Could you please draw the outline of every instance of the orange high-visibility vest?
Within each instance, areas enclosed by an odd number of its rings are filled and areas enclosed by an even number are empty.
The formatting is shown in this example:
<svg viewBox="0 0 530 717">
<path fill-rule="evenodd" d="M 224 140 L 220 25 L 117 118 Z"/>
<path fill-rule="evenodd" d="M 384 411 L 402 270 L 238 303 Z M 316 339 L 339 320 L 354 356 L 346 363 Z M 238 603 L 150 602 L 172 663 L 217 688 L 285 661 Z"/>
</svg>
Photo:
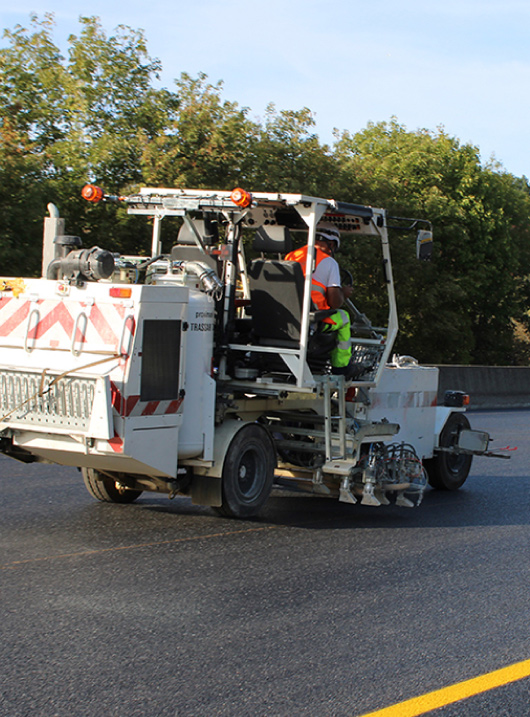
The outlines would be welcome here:
<svg viewBox="0 0 530 717">
<path fill-rule="evenodd" d="M 326 289 L 325 285 L 312 278 L 311 289 L 311 298 L 318 310 L 331 308 L 327 302 Z M 301 266 L 305 277 L 308 246 L 290 252 L 285 256 L 285 260 L 297 261 Z M 315 247 L 315 269 L 324 258 L 329 256 L 318 247 Z"/>
</svg>

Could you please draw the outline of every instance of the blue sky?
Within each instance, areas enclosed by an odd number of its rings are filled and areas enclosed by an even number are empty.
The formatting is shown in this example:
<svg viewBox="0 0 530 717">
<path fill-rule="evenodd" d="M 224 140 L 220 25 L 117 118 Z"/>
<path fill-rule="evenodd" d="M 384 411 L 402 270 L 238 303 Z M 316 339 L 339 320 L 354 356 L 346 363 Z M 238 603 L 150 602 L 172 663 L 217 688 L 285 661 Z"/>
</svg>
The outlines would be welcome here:
<svg viewBox="0 0 530 717">
<path fill-rule="evenodd" d="M 18 23 L 28 28 L 30 13 L 54 12 L 56 22 L 55 41 L 64 50 L 69 33 L 79 33 L 79 15 L 98 16 L 108 35 L 121 23 L 145 31 L 150 55 L 161 60 L 163 67 L 162 83 L 169 88 L 182 71 L 195 75 L 204 71 L 212 82 L 224 81 L 223 97 L 250 108 L 250 117 L 262 117 L 267 104 L 273 102 L 279 110 L 309 108 L 315 115 L 317 132 L 323 142 L 332 142 L 334 128 L 356 132 L 372 122 L 389 120 L 393 115 L 410 130 L 443 127 L 448 134 L 478 147 L 484 164 L 494 157 L 509 173 L 530 176 L 530 4 L 527 0 L 337 0 L 237 0 L 133 0 L 80 2 L 76 0 L 0 0 L 1 28 L 12 28 Z"/>
</svg>

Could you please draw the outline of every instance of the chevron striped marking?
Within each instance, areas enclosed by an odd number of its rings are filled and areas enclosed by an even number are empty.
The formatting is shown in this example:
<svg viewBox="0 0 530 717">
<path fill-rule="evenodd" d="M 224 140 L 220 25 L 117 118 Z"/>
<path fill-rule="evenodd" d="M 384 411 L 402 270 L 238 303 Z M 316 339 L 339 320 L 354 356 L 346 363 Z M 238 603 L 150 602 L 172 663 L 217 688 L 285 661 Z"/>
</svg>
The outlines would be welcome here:
<svg viewBox="0 0 530 717">
<path fill-rule="evenodd" d="M 77 326 L 75 340 L 76 344 L 102 344 L 116 348 L 127 308 L 120 304 L 109 303 L 88 305 L 83 302 L 67 302 L 60 300 L 40 300 L 36 302 L 25 301 L 21 304 L 12 298 L 0 301 L 0 337 L 19 340 L 23 340 L 27 330 L 27 319 L 34 308 L 42 314 L 36 324 L 29 329 L 26 337 L 31 341 L 41 340 L 46 336 L 50 347 L 57 348 L 65 336 L 71 339 L 78 316 L 84 313 L 86 317 L 86 323 Z M 127 327 L 131 334 L 135 334 L 135 323 L 133 320 Z"/>
<path fill-rule="evenodd" d="M 183 401 L 183 398 L 169 400 L 140 402 L 140 395 L 132 395 L 125 398 L 114 382 L 111 381 L 111 387 L 112 407 L 121 417 L 125 418 L 133 416 L 169 415 L 177 413 Z"/>
<path fill-rule="evenodd" d="M 28 316 L 30 308 L 30 302 L 25 302 L 2 324 L 0 324 L 0 337 L 9 336 Z M 4 310 L 14 301 L 11 297 L 3 300 L 0 305 L 3 314 L 8 313 Z"/>
</svg>

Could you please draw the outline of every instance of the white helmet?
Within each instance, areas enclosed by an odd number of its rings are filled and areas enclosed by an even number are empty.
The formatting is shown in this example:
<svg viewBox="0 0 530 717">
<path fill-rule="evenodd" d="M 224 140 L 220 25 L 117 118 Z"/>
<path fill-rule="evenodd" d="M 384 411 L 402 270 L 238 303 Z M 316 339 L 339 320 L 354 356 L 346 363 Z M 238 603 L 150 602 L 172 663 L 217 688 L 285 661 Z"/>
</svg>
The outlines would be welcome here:
<svg viewBox="0 0 530 717">
<path fill-rule="evenodd" d="M 332 241 L 336 242 L 337 250 L 340 248 L 340 233 L 338 229 L 333 225 L 329 223 L 322 223 L 317 226 L 316 235 L 316 240 L 320 239 L 326 241 Z"/>
</svg>

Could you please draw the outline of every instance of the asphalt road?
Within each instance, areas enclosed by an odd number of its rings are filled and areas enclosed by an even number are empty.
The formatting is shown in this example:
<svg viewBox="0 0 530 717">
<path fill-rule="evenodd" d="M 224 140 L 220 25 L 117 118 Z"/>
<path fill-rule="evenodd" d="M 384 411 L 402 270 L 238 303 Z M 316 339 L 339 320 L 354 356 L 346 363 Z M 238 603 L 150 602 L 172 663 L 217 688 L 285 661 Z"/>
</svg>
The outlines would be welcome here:
<svg viewBox="0 0 530 717">
<path fill-rule="evenodd" d="M 7 717 L 148 716 L 356 716 L 530 658 L 529 596 L 530 514 L 530 411 L 471 413 L 472 426 L 489 430 L 498 446 L 518 446 L 511 460 L 475 459 L 469 480 L 457 494 L 428 490 L 419 509 L 358 507 L 318 498 L 274 496 L 259 520 L 245 521 L 224 520 L 186 500 L 144 494 L 136 504 L 125 506 L 101 504 L 90 498 L 77 471 L 53 466 L 25 465 L 0 457 L 0 714 Z M 496 715 L 524 717 L 530 713 L 530 678 L 437 710 L 442 717 Z"/>
</svg>

